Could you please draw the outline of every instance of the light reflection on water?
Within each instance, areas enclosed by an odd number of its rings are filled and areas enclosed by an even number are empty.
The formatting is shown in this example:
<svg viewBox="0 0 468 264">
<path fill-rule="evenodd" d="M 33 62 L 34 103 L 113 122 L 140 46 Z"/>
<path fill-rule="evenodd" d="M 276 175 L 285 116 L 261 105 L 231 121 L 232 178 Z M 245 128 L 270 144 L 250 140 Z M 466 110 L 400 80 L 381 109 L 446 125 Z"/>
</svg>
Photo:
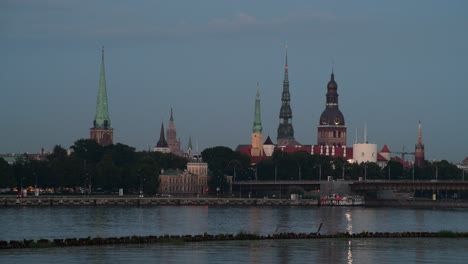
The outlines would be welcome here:
<svg viewBox="0 0 468 264">
<path fill-rule="evenodd" d="M 316 232 L 322 222 L 321 234 L 327 234 L 341 232 L 349 232 L 356 233 L 364 231 L 373 232 L 430 231 L 450 230 L 468 232 L 468 226 L 465 221 L 468 217 L 468 210 L 423 210 L 380 208 L 320 207 L 195 207 L 176 207 L 33 207 L 13 208 L 9 207 L 0 209 L 0 240 L 45 239 L 76 237 L 106 237 L 140 235 L 140 236 L 169 234 L 173 235 L 202 234 L 206 232 L 211 234 L 248 232 L 262 234 L 271 234 L 275 232 L 302 232 L 307 233 Z"/>
<path fill-rule="evenodd" d="M 344 232 L 357 233 L 362 231 L 375 232 L 423 231 L 450 230 L 468 232 L 468 226 L 465 221 L 468 217 L 468 210 L 422 210 L 383 208 L 311 207 L 188 207 L 46 207 L 0 208 L 0 240 L 20 240 L 24 239 L 86 237 L 139 236 L 171 234 L 176 235 L 212 233 L 213 234 L 247 232 L 262 234 L 271 234 L 275 232 L 315 232 L 322 222 L 321 234 Z M 0 251 L 0 263 L 29 263 L 33 260 L 38 263 L 110 263 L 119 262 L 140 263 L 144 262 L 173 263 L 302 263 L 306 262 L 331 263 L 465 263 L 468 256 L 464 249 L 468 247 L 468 239 L 340 239 L 261 241 L 231 241 L 175 244 L 125 245 L 96 247 L 59 248 L 12 250 Z"/>
<path fill-rule="evenodd" d="M 419 239 L 410 238 L 406 239 L 354 239 L 350 240 L 336 239 L 294 240 L 242 241 L 207 242 L 195 243 L 170 244 L 132 245 L 104 246 L 67 248 L 32 249 L 0 251 L 0 262 L 5 263 L 143 263 L 153 262 L 158 263 L 361 263 L 365 264 L 369 263 L 466 263 L 468 253 L 464 250 L 468 245 L 468 239 Z"/>
</svg>

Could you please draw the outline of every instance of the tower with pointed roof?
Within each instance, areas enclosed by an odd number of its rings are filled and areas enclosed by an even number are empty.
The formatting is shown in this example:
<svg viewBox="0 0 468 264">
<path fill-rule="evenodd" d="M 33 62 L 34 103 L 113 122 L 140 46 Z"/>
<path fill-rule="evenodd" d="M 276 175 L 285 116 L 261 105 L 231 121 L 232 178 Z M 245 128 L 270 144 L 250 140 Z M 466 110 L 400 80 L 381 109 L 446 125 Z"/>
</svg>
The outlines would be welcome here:
<svg viewBox="0 0 468 264">
<path fill-rule="evenodd" d="M 292 112 L 290 104 L 289 78 L 288 75 L 288 65 L 287 48 L 286 50 L 284 73 L 283 88 L 281 102 L 282 100 L 282 105 L 281 105 L 279 117 L 280 121 L 277 132 L 277 142 L 278 146 L 283 146 L 288 145 L 295 141 L 294 136 L 294 130 L 292 124 Z"/>
<path fill-rule="evenodd" d="M 342 113 L 339 109 L 337 88 L 337 84 L 335 80 L 334 73 L 332 68 L 331 78 L 327 85 L 326 103 L 326 107 L 324 111 L 323 111 L 319 120 L 318 133 L 318 145 L 325 146 L 332 146 L 339 147 L 346 146 L 346 137 L 347 129 L 345 125 L 345 121 L 344 117 Z"/>
<path fill-rule="evenodd" d="M 171 152 L 167 142 L 165 138 L 164 129 L 164 125 L 163 123 L 161 124 L 160 137 L 154 149 L 155 152 L 169 153 Z"/>
<path fill-rule="evenodd" d="M 104 59 L 104 46 L 102 49 L 102 57 L 98 91 L 96 111 L 95 117 L 93 122 L 93 126 L 90 130 L 90 138 L 98 142 L 99 144 L 104 146 L 113 144 L 113 129 L 111 126 L 108 109 L 108 104 L 106 86 L 105 72 Z"/>
<path fill-rule="evenodd" d="M 171 153 L 181 156 L 183 156 L 183 153 L 180 148 L 180 140 L 177 139 L 176 130 L 173 117 L 173 110 L 171 107 L 171 110 L 169 122 L 169 126 L 167 130 L 167 144 L 171 151 Z"/>
<path fill-rule="evenodd" d="M 260 104 L 260 100 L 259 85 L 257 81 L 257 90 L 255 104 L 255 109 L 253 126 L 252 133 L 252 141 L 251 156 L 263 156 L 263 139 L 261 119 Z"/>
<path fill-rule="evenodd" d="M 424 166 L 425 156 L 424 145 L 422 141 L 422 128 L 421 123 L 419 120 L 418 133 L 418 140 L 416 145 L 415 146 L 415 158 L 414 165 L 417 167 L 422 167 Z"/>
<path fill-rule="evenodd" d="M 193 150 L 191 136 L 189 136 L 188 146 L 187 147 L 186 155 L 189 159 L 190 158 L 193 156 Z"/>
<path fill-rule="evenodd" d="M 272 155 L 274 151 L 275 146 L 272 141 L 269 135 L 268 134 L 267 138 L 263 144 L 263 148 L 265 156 L 272 156 Z"/>
</svg>

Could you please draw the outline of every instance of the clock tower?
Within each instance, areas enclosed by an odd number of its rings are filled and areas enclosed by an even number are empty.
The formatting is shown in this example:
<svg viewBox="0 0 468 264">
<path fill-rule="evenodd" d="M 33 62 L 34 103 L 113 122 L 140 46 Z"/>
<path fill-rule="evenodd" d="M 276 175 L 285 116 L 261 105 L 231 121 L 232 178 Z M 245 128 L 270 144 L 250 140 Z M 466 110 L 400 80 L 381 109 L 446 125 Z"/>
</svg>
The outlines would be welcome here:
<svg viewBox="0 0 468 264">
<path fill-rule="evenodd" d="M 334 73 L 332 68 L 331 79 L 327 85 L 326 103 L 326 107 L 321 116 L 319 120 L 318 133 L 318 145 L 327 146 L 334 146 L 339 147 L 346 146 L 346 131 L 345 120 L 343 115 L 339 109 L 338 101 L 337 84 L 334 78 Z"/>
</svg>

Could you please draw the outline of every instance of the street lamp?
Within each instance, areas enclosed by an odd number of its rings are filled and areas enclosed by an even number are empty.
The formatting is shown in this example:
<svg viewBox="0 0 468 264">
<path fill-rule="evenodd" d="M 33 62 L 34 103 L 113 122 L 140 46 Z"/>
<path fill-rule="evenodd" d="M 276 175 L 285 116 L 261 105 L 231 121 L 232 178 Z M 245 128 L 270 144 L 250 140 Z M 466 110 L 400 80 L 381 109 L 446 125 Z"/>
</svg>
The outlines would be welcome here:
<svg viewBox="0 0 468 264">
<path fill-rule="evenodd" d="M 319 176 L 318 181 L 321 181 L 322 175 L 322 166 L 320 165 L 316 165 L 315 168 L 318 167 L 319 167 Z"/>
<path fill-rule="evenodd" d="M 38 182 L 37 178 L 37 175 L 34 171 L 33 174 L 35 177 L 35 196 L 39 196 L 39 190 L 37 188 Z"/>
<path fill-rule="evenodd" d="M 22 177 L 20 180 L 20 197 L 23 197 L 23 181 L 25 178 L 26 177 Z"/>
<path fill-rule="evenodd" d="M 275 161 L 275 172 L 274 170 L 275 176 L 274 174 L 275 178 L 275 183 L 277 180 L 277 164 Z"/>
<path fill-rule="evenodd" d="M 391 176 L 391 167 L 389 163 L 388 168 L 388 179 L 390 182 Z"/>
<path fill-rule="evenodd" d="M 365 166 L 365 176 L 364 180 L 367 181 L 367 163 Z"/>
</svg>

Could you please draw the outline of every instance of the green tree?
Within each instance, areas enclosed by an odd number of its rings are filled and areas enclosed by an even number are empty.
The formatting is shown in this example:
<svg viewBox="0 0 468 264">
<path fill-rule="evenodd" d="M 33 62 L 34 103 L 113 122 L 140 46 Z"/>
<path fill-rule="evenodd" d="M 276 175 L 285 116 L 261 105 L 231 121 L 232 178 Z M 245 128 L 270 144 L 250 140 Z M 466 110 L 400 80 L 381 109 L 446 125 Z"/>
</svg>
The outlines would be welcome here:
<svg viewBox="0 0 468 264">
<path fill-rule="evenodd" d="M 159 185 L 159 174 L 160 168 L 158 163 L 154 160 L 152 156 L 148 155 L 145 155 L 138 160 L 137 167 L 137 177 L 140 188 L 146 193 L 153 194 L 157 192 Z"/>
<path fill-rule="evenodd" d="M 2 158 L 0 158 L 0 188 L 11 188 L 15 187 L 16 182 L 13 176 L 12 169 L 12 167 Z"/>
<path fill-rule="evenodd" d="M 400 162 L 391 160 L 387 163 L 387 165 L 383 170 L 383 175 L 386 180 L 401 180 L 403 176 L 403 166 Z"/>
</svg>

